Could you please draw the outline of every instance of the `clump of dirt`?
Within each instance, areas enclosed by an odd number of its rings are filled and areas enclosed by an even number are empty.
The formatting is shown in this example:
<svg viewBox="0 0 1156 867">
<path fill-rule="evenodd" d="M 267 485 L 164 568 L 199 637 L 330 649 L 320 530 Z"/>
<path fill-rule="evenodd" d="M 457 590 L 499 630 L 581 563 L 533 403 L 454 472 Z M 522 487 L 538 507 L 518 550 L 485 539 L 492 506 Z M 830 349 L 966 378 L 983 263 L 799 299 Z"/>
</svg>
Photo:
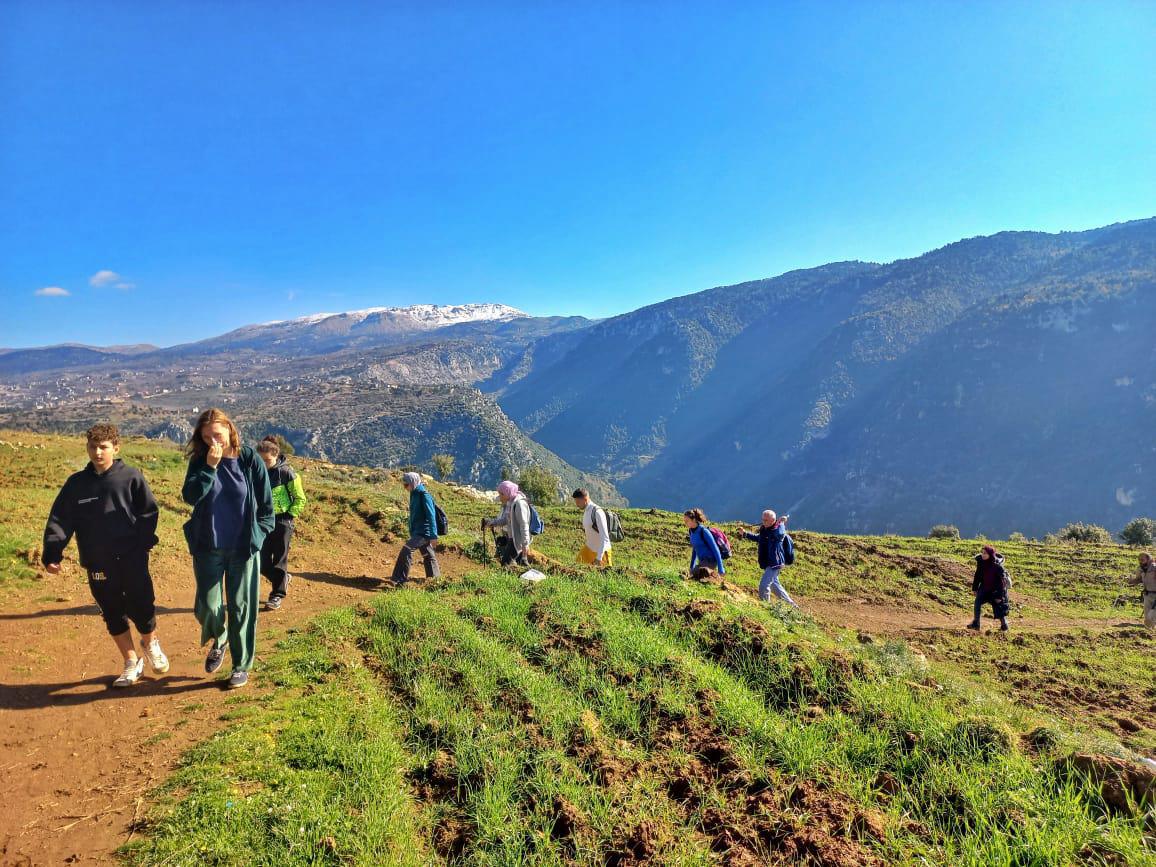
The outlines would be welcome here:
<svg viewBox="0 0 1156 867">
<path fill-rule="evenodd" d="M 636 865 L 648 864 L 666 849 L 671 838 L 670 830 L 654 820 L 647 819 L 643 821 L 626 835 L 624 840 L 611 851 L 606 854 L 604 862 L 608 867 L 632 867 Z"/>
<path fill-rule="evenodd" d="M 1152 805 L 1156 805 L 1156 771 L 1147 766 L 1107 756 L 1090 754 L 1074 754 L 1058 763 L 1061 773 L 1071 774 L 1075 773 L 1088 778 L 1099 786 L 1102 798 L 1109 808 L 1124 815 L 1132 816 Z"/>
<path fill-rule="evenodd" d="M 580 809 L 562 796 L 556 794 L 551 805 L 554 821 L 550 832 L 551 838 L 562 848 L 565 855 L 572 858 L 576 850 L 575 837 L 588 827 L 586 818 Z"/>
<path fill-rule="evenodd" d="M 720 612 L 723 607 L 718 601 L 707 599 L 694 599 L 682 606 L 675 608 L 675 614 L 690 622 L 696 622 L 711 614 Z"/>
</svg>

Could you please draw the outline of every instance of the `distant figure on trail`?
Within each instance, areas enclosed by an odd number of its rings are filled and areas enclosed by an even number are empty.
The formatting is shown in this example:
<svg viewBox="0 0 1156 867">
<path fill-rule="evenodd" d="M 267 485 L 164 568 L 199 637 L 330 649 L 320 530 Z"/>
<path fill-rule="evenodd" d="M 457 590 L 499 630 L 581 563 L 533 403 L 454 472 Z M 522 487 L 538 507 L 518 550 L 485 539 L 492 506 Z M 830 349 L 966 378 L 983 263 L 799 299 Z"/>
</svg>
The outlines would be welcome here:
<svg viewBox="0 0 1156 867">
<path fill-rule="evenodd" d="M 403 545 L 397 557 L 392 575 L 392 579 L 396 586 L 403 586 L 409 579 L 414 551 L 421 551 L 426 578 L 440 576 L 440 567 L 436 557 L 435 544 L 438 537 L 436 513 L 434 499 L 423 483 L 421 475 L 416 472 L 405 472 L 402 477 L 402 485 L 409 494 L 409 538 Z"/>
<path fill-rule="evenodd" d="M 1009 610 L 1008 591 L 1009 587 L 1003 556 L 997 553 L 993 546 L 985 545 L 980 554 L 976 556 L 976 566 L 972 588 L 975 594 L 974 607 L 974 618 L 967 628 L 976 630 L 980 630 L 982 605 L 990 603 L 995 617 L 999 619 L 1002 631 L 1008 631 L 1007 617 Z"/>
<path fill-rule="evenodd" d="M 201 644 L 212 642 L 204 663 L 205 673 L 213 674 L 222 666 L 226 639 L 233 667 L 227 686 L 232 689 L 246 686 L 255 655 L 255 638 L 260 596 L 260 555 L 266 536 L 275 529 L 275 519 L 269 475 L 264 462 L 252 447 L 241 444 L 239 432 L 229 417 L 221 409 L 211 408 L 201 414 L 185 450 L 190 459 L 182 491 L 183 500 L 193 507 L 192 516 L 184 526 L 196 582 L 194 614 L 201 627 Z"/>
<path fill-rule="evenodd" d="M 724 558 L 714 534 L 706 524 L 706 516 L 701 508 L 693 508 L 684 512 L 683 519 L 688 531 L 688 542 L 692 548 L 692 552 L 688 574 L 693 574 L 697 563 L 698 566 L 714 570 L 718 575 L 725 575 Z"/>
<path fill-rule="evenodd" d="M 786 524 L 790 515 L 785 515 L 779 518 L 773 510 L 765 510 L 761 517 L 761 525 L 755 533 L 743 531 L 742 538 L 759 543 L 757 552 L 759 566 L 764 570 L 759 587 L 759 596 L 764 601 L 770 601 L 772 593 L 777 597 L 792 606 L 798 607 L 781 584 L 779 580 L 780 573 L 786 562 L 783 546 L 786 535 Z"/>
<path fill-rule="evenodd" d="M 609 523 L 604 509 L 592 501 L 587 490 L 583 488 L 577 488 L 572 495 L 575 506 L 582 511 L 580 522 L 584 535 L 584 544 L 577 556 L 578 562 L 599 567 L 609 567 L 613 565 L 612 542 L 610 536 Z"/>
<path fill-rule="evenodd" d="M 487 528 L 505 528 L 506 532 L 497 539 L 497 555 L 500 563 L 504 566 L 508 566 L 512 563 L 522 566 L 529 566 L 528 553 L 532 538 L 530 526 L 530 505 L 525 495 L 514 481 L 505 480 L 498 485 L 497 491 L 503 507 L 498 517 L 491 519 L 483 519 L 481 524 L 483 531 Z"/>
<path fill-rule="evenodd" d="M 113 687 L 128 687 L 140 681 L 146 656 L 154 673 L 163 674 L 170 668 L 157 636 L 154 587 L 149 570 L 149 551 L 157 544 L 158 505 L 140 470 L 125 465 L 118 456 L 120 449 L 118 428 L 110 424 L 97 424 L 87 431 L 88 466 L 68 478 L 55 499 L 44 531 L 42 561 L 48 574 L 60 574 L 63 553 L 72 536 L 76 536 L 80 564 L 87 574 L 89 589 L 100 610 L 104 623 L 123 658 L 123 673 L 112 682 Z M 134 650 L 130 621 L 140 633 L 141 656 Z"/>
<path fill-rule="evenodd" d="M 269 475 L 275 517 L 274 530 L 266 537 L 261 550 L 260 573 L 271 581 L 272 587 L 266 606 L 268 610 L 276 610 L 280 608 L 285 597 L 291 576 L 288 571 L 288 556 L 296 518 L 302 514 L 307 501 L 301 479 L 289 465 L 274 437 L 268 435 L 256 446 Z"/>
<path fill-rule="evenodd" d="M 1139 554 L 1139 567 L 1137 571 L 1127 582 L 1132 585 L 1140 585 L 1142 589 L 1143 619 L 1144 625 L 1151 629 L 1156 629 L 1156 562 L 1148 552 Z"/>
</svg>

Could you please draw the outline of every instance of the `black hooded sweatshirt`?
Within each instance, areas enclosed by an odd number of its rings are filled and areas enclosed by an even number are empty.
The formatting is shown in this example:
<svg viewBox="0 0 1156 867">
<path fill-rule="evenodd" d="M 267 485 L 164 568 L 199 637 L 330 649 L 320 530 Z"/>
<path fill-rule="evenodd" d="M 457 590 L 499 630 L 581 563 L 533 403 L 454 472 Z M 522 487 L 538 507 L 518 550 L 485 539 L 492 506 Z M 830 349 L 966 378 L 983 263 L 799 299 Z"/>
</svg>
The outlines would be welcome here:
<svg viewBox="0 0 1156 867">
<path fill-rule="evenodd" d="M 42 561 L 46 564 L 59 563 L 71 536 L 76 535 L 81 566 L 97 572 L 125 554 L 150 550 L 157 542 L 158 505 L 141 471 L 117 459 L 106 473 L 98 474 L 91 464 L 68 478 L 54 502 L 44 533 Z"/>
</svg>

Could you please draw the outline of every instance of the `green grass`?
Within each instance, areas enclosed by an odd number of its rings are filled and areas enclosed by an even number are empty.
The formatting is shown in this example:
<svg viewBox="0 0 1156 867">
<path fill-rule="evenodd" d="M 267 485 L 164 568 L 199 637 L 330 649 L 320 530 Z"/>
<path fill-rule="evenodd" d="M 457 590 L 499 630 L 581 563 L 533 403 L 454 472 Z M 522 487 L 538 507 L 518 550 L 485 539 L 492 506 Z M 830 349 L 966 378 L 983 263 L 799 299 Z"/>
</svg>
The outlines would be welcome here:
<svg viewBox="0 0 1156 867">
<path fill-rule="evenodd" d="M 628 541 L 616 547 L 617 569 L 551 568 L 548 581 L 528 589 L 512 574 L 478 564 L 466 574 L 375 597 L 373 603 L 328 613 L 263 659 L 262 682 L 276 682 L 274 691 L 231 697 L 218 735 L 193 749 L 159 793 L 141 834 L 124 855 L 135 864 L 463 864 L 506 865 L 764 863 L 768 860 L 841 864 L 1150 864 L 1156 861 L 1143 819 L 1110 811 L 1097 789 L 1063 770 L 1062 758 L 1075 749 L 1152 749 L 1156 638 L 1132 626 L 1117 603 L 1133 554 L 1117 546 L 1002 545 L 1016 581 L 1017 619 L 1067 624 L 1051 632 L 977 636 L 946 629 L 861 644 L 853 633 L 825 632 L 804 611 L 809 600 L 867 600 L 902 610 L 969 615 L 971 558 L 978 543 L 796 533 L 800 561 L 784 577 L 805 613 L 759 603 L 753 545 L 741 543 L 723 585 L 689 582 L 683 575 L 689 555 L 677 515 L 623 509 Z M 392 473 L 299 461 L 313 504 L 294 544 L 318 554 L 331 545 L 397 544 L 405 531 L 405 494 Z M 0 447 L 0 483 L 14 505 L 0 520 L 0 562 L 25 562 L 55 491 L 83 455 L 82 442 L 29 435 L 17 461 Z M 131 441 L 124 456 L 144 469 L 162 505 L 160 557 L 183 563 L 179 490 L 185 462 L 171 446 Z M 478 520 L 498 507 L 431 485 L 451 517 L 448 545 L 479 558 Z M 561 564 L 571 564 L 580 543 L 576 509 L 546 507 L 547 531 L 534 546 Z M 187 717 L 205 710 L 195 702 L 185 703 Z M 28 577 L 5 581 L 13 595 Z"/>
</svg>

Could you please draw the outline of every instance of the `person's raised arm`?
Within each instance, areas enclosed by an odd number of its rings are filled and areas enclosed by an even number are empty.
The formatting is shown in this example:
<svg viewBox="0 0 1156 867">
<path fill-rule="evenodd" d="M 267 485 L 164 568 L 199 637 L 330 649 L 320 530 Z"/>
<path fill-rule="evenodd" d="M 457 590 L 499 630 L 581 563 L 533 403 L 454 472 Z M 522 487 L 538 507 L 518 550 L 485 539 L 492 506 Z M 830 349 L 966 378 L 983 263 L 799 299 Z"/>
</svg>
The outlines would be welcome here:
<svg viewBox="0 0 1156 867">
<path fill-rule="evenodd" d="M 216 478 L 216 468 L 208 464 L 204 459 L 197 457 L 192 457 L 189 462 L 184 483 L 182 487 L 182 498 L 188 505 L 195 506 L 211 492 Z"/>
</svg>

